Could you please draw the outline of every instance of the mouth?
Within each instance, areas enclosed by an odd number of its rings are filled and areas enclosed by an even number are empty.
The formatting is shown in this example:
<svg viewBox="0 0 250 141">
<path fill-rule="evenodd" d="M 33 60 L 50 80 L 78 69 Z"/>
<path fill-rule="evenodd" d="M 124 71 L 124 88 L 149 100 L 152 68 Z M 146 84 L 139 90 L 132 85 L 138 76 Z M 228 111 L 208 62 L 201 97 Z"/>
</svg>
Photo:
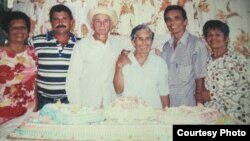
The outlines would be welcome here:
<svg viewBox="0 0 250 141">
<path fill-rule="evenodd" d="M 19 37 L 24 37 L 24 35 L 22 34 L 16 34 L 17 39 Z"/>
</svg>

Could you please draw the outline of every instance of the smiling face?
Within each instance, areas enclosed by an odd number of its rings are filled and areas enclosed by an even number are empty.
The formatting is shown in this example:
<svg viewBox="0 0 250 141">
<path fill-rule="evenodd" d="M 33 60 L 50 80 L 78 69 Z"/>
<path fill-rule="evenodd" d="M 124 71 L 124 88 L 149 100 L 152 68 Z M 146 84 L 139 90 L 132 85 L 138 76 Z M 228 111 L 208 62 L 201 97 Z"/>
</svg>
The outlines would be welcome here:
<svg viewBox="0 0 250 141">
<path fill-rule="evenodd" d="M 169 30 L 172 34 L 181 34 L 181 36 L 183 32 L 184 33 L 187 23 L 187 20 L 184 19 L 180 10 L 173 10 L 169 11 L 169 12 L 165 14 L 166 24 Z"/>
<path fill-rule="evenodd" d="M 135 50 L 136 54 L 148 54 L 150 52 L 153 40 L 152 41 L 152 36 L 150 32 L 146 29 L 142 29 L 142 30 L 137 31 L 135 35 L 135 39 L 132 42 L 132 43 L 136 50 L 136 52 Z"/>
<path fill-rule="evenodd" d="M 20 42 L 22 43 L 26 41 L 28 37 L 29 33 L 28 31 L 29 31 L 27 26 L 26 25 L 25 21 L 22 19 L 15 19 L 11 21 L 9 26 L 8 41 L 11 42 L 16 43 Z"/>
<path fill-rule="evenodd" d="M 221 30 L 214 28 L 216 29 L 212 29 L 208 30 L 208 33 L 206 39 L 207 43 L 212 50 L 214 50 L 222 48 L 226 48 L 228 40 L 228 38 L 226 38 Z"/>
<path fill-rule="evenodd" d="M 68 13 L 63 11 L 61 12 L 54 12 L 52 15 L 51 23 L 53 30 L 55 33 L 56 34 L 67 34 L 69 33 L 74 22 L 73 19 L 71 19 Z"/>
</svg>

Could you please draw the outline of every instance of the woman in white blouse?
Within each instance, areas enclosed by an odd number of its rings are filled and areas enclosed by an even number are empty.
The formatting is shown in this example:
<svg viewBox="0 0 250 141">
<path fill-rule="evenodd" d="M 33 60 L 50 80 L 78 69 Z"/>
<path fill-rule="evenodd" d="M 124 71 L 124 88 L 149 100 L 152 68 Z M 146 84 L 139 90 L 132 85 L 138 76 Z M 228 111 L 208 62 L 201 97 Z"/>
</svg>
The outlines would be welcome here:
<svg viewBox="0 0 250 141">
<path fill-rule="evenodd" d="M 139 25 L 132 29 L 131 36 L 131 40 L 134 47 L 135 51 L 130 53 L 125 51 L 121 53 L 116 63 L 116 69 L 114 79 L 114 86 L 117 94 L 125 96 L 137 96 L 143 99 L 149 104 L 155 108 L 164 108 L 169 105 L 169 100 L 168 93 L 169 95 L 168 82 L 168 70 L 167 65 L 163 59 L 159 56 L 155 55 L 156 54 L 150 52 L 154 37 L 154 33 L 147 26 L 143 25 Z"/>
</svg>

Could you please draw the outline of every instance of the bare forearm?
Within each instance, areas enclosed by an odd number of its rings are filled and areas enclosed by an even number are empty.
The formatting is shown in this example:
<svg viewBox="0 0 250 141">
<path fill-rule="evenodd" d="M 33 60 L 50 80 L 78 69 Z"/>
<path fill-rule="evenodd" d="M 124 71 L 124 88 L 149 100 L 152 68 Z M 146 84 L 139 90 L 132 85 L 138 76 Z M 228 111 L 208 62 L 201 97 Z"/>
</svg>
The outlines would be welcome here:
<svg viewBox="0 0 250 141">
<path fill-rule="evenodd" d="M 199 104 L 197 103 L 202 103 L 201 94 L 205 89 L 204 78 L 200 78 L 195 80 L 196 84 L 196 88 L 195 93 L 196 103 Z"/>
<path fill-rule="evenodd" d="M 113 81 L 114 87 L 117 94 L 121 94 L 123 92 L 124 88 L 124 82 L 122 68 L 120 67 L 116 67 L 115 73 Z"/>
<path fill-rule="evenodd" d="M 163 110 L 165 107 L 169 107 L 170 103 L 169 96 L 160 96 Z"/>
</svg>

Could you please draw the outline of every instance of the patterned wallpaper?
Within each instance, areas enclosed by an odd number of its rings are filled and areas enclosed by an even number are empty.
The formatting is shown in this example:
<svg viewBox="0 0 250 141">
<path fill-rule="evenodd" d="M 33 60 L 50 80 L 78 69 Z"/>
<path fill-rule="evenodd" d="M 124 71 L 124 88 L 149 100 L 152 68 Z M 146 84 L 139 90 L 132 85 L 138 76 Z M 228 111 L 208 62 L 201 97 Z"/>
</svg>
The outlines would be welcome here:
<svg viewBox="0 0 250 141">
<path fill-rule="evenodd" d="M 163 15 L 164 10 L 168 5 L 177 4 L 182 6 L 186 9 L 188 16 L 188 22 L 189 24 L 187 28 L 190 32 L 202 38 L 202 33 L 201 33 L 203 24 L 208 20 L 213 19 L 218 19 L 227 23 L 230 27 L 230 48 L 237 51 L 250 58 L 250 45 L 249 40 L 250 26 L 250 0 L 14 0 L 13 9 L 23 11 L 31 17 L 32 21 L 32 31 L 31 36 L 46 32 L 51 29 L 48 14 L 51 6 L 61 3 L 67 5 L 72 11 L 76 21 L 71 31 L 80 37 L 84 37 L 92 32 L 87 24 L 86 19 L 87 14 L 90 9 L 99 5 L 101 5 L 114 8 L 119 18 L 117 26 L 113 29 L 112 34 L 117 34 L 127 36 L 129 35 L 132 28 L 137 25 L 143 23 L 148 25 L 156 34 L 156 39 L 154 45 L 156 47 L 160 47 L 170 36 L 169 31 L 168 31 L 164 22 Z"/>
</svg>

